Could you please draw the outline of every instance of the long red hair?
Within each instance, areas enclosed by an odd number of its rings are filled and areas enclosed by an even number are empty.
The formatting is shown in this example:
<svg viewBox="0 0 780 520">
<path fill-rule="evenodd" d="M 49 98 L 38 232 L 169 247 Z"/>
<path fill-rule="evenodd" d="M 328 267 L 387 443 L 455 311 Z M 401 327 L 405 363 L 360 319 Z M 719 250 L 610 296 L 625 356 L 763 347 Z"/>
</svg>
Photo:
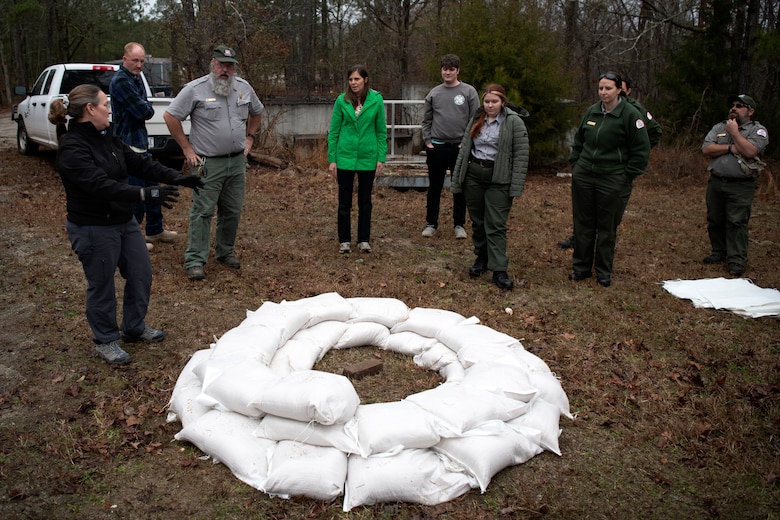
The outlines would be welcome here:
<svg viewBox="0 0 780 520">
<path fill-rule="evenodd" d="M 502 105 L 505 106 L 508 101 L 505 88 L 498 84 L 489 84 L 485 90 L 482 97 L 484 104 L 484 99 L 485 95 L 490 94 L 497 95 L 502 101 Z M 486 116 L 486 112 L 483 110 L 475 122 L 470 132 L 470 135 L 472 139 L 479 135 L 484 124 Z"/>
</svg>

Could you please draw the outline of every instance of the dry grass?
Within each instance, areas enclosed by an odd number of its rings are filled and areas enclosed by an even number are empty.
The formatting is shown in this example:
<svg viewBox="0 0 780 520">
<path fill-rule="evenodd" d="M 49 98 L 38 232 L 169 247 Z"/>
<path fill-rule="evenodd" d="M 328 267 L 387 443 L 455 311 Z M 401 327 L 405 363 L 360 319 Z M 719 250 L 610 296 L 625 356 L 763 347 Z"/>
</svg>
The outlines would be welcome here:
<svg viewBox="0 0 780 520">
<path fill-rule="evenodd" d="M 709 252 L 704 217 L 705 166 L 695 154 L 663 148 L 654 152 L 650 173 L 639 179 L 619 235 L 613 286 L 605 290 L 592 281 L 569 283 L 570 255 L 554 245 L 570 232 L 570 179 L 556 177 L 554 171 L 533 172 L 511 215 L 509 253 L 516 290 L 502 293 L 485 277 L 475 281 L 466 274 L 473 257 L 468 241 L 454 241 L 446 229 L 430 240 L 419 236 L 424 223 L 425 194 L 381 188 L 374 192 L 373 254 L 338 255 L 335 228 L 336 186 L 321 167 L 278 172 L 251 168 L 237 251 L 244 267 L 237 273 L 210 261 L 204 283 L 188 283 L 182 267 L 184 239 L 153 251 L 154 287 L 148 322 L 165 327 L 168 337 L 162 344 L 130 348 L 135 360 L 127 369 L 112 368 L 90 356 L 88 328 L 83 317 L 83 276 L 65 236 L 63 192 L 51 165 L 51 154 L 25 159 L 8 150 L 0 152 L 0 199 L 5 207 L 0 250 L 3 358 L 0 366 L 0 515 L 5 518 L 351 518 L 451 519 L 512 518 L 779 518 L 780 332 L 777 319 L 746 320 L 729 313 L 696 308 L 663 292 L 661 281 L 725 276 L 722 266 L 704 266 L 700 259 Z M 292 300 L 334 290 L 345 296 L 397 297 L 411 307 L 443 308 L 478 317 L 487 325 L 519 339 L 559 374 L 578 419 L 562 421 L 561 458 L 548 453 L 497 474 L 484 495 L 475 490 L 452 502 L 433 507 L 384 503 L 342 514 L 340 503 L 271 499 L 236 480 L 226 468 L 198 459 L 202 454 L 187 443 L 170 442 L 179 425 L 165 423 L 165 404 L 187 357 L 242 321 L 246 309 L 256 309 L 265 301 Z M 364 402 L 393 400 L 438 383 L 438 375 L 420 370 L 404 356 L 365 348 L 330 352 L 319 367 L 339 373 L 347 363 L 377 355 L 385 359 L 385 371 L 356 385 Z M 765 183 L 753 211 L 748 275 L 761 287 L 780 287 L 780 203 L 773 184 Z M 188 197 L 166 214 L 167 226 L 186 235 Z M 444 218 L 451 216 L 451 199 L 444 198 Z"/>
</svg>

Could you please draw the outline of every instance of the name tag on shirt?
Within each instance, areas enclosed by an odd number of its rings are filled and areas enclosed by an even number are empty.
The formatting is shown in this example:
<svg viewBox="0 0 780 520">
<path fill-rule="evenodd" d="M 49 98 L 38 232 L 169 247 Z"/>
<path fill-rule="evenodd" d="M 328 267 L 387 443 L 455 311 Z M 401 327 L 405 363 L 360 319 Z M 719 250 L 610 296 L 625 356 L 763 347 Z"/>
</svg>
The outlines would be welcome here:
<svg viewBox="0 0 780 520">
<path fill-rule="evenodd" d="M 587 121 L 587 123 L 586 124 L 590 126 L 596 126 L 597 123 L 594 121 Z"/>
</svg>

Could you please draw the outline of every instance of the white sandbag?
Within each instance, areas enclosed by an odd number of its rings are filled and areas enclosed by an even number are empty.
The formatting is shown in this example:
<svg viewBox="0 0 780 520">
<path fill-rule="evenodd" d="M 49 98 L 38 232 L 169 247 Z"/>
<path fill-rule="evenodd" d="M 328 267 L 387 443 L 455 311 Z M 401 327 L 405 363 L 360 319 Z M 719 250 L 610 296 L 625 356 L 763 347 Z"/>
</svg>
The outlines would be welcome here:
<svg viewBox="0 0 780 520">
<path fill-rule="evenodd" d="M 464 321 L 465 317 L 455 312 L 439 309 L 419 308 L 415 308 L 410 311 L 407 319 L 394 325 L 391 329 L 391 333 L 405 332 L 407 331 L 416 333 L 429 338 L 435 338 L 439 331 L 445 329 L 452 327 Z"/>
<path fill-rule="evenodd" d="M 528 403 L 537 393 L 537 389 L 530 384 L 527 371 L 519 367 L 487 360 L 471 365 L 465 372 L 465 376 L 462 382 L 496 393 L 502 393 L 507 397 Z"/>
<path fill-rule="evenodd" d="M 511 350 L 513 354 L 528 371 L 552 373 L 547 363 L 536 355 L 528 351 L 524 348 L 516 348 Z"/>
<path fill-rule="evenodd" d="M 347 472 L 347 455 L 334 448 L 317 446 L 291 441 L 280 441 L 274 449 L 270 459 L 267 478 L 264 489 L 269 495 L 285 498 L 296 496 L 303 496 L 317 500 L 332 500 L 343 493 Z"/>
<path fill-rule="evenodd" d="M 358 432 L 357 421 L 354 417 L 345 423 L 341 423 L 330 425 L 323 425 L 313 421 L 305 422 L 266 414 L 254 432 L 256 436 L 278 441 L 285 440 L 300 442 L 316 446 L 333 447 L 347 454 L 360 454 L 360 449 L 358 443 Z"/>
<path fill-rule="evenodd" d="M 528 371 L 529 382 L 538 390 L 538 396 L 548 402 L 558 407 L 561 413 L 569 418 L 573 418 L 570 409 L 568 397 L 563 389 L 559 381 L 552 373 Z"/>
<path fill-rule="evenodd" d="M 435 371 L 439 371 L 444 367 L 454 363 L 459 364 L 457 354 L 441 343 L 437 342 L 430 347 L 418 354 L 414 356 L 413 360 L 419 367 Z"/>
<path fill-rule="evenodd" d="M 440 438 L 436 425 L 435 418 L 432 414 L 410 402 L 398 401 L 399 402 L 376 403 L 358 406 L 355 416 L 358 427 L 358 440 L 360 448 L 360 454 L 365 457 L 385 452 L 397 452 L 403 449 L 416 448 L 428 448 L 438 443 Z"/>
<path fill-rule="evenodd" d="M 268 365 L 282 343 L 282 329 L 276 327 L 245 323 L 228 331 L 219 338 L 213 349 L 211 358 L 226 358 L 236 361 L 240 359 L 251 359 Z"/>
<path fill-rule="evenodd" d="M 436 339 L 422 336 L 414 332 L 400 332 L 390 334 L 386 342 L 385 348 L 403 355 L 414 356 L 436 343 Z"/>
<path fill-rule="evenodd" d="M 180 421 L 183 425 L 190 420 L 204 414 L 209 408 L 201 405 L 196 402 L 196 398 L 200 394 L 202 385 L 201 379 L 193 371 L 195 367 L 210 358 L 211 353 L 211 349 L 204 349 L 195 352 L 190 358 L 181 372 L 178 377 L 168 404 L 169 411 L 166 420 L 168 422 Z"/>
<path fill-rule="evenodd" d="M 290 373 L 283 377 L 264 393 L 261 400 L 250 404 L 265 413 L 307 422 L 312 420 L 326 425 L 345 422 L 353 417 L 359 403 L 359 397 L 352 384 L 346 377 L 335 374 L 311 370 Z"/>
<path fill-rule="evenodd" d="M 231 411 L 252 417 L 259 417 L 263 415 L 262 411 L 250 404 L 259 401 L 264 393 L 279 381 L 280 377 L 262 362 L 249 359 L 240 360 L 228 358 L 212 358 L 196 366 L 194 371 L 202 380 L 202 391 L 197 400 L 200 404 L 226 411 Z"/>
<path fill-rule="evenodd" d="M 447 382 L 452 383 L 457 383 L 462 381 L 465 377 L 465 369 L 460 363 L 454 362 L 443 366 L 439 368 L 438 372 L 443 379 Z"/>
<path fill-rule="evenodd" d="M 349 324 L 343 322 L 331 321 L 325 321 L 315 325 L 301 330 L 292 337 L 291 340 L 300 341 L 305 341 L 319 346 L 324 351 L 326 351 L 334 346 L 340 339 L 350 326 Z"/>
<path fill-rule="evenodd" d="M 540 445 L 545 449 L 561 456 L 561 452 L 559 446 L 559 439 L 560 431 L 559 424 L 561 412 L 557 405 L 552 404 L 541 398 L 538 398 L 530 403 L 529 410 L 523 415 L 507 422 L 508 426 L 517 428 L 521 426 L 529 427 L 535 429 L 540 432 Z"/>
<path fill-rule="evenodd" d="M 354 456 L 349 457 L 343 510 L 347 512 L 356 507 L 384 502 L 409 502 L 427 505 L 434 505 L 454 499 L 478 485 L 474 477 L 449 462 L 444 460 L 431 450 L 410 449 L 393 456 L 377 456 L 365 458 Z"/>
<path fill-rule="evenodd" d="M 409 401 L 430 412 L 437 417 L 441 425 L 456 435 L 460 435 L 464 432 L 473 429 L 486 422 L 496 419 L 506 421 L 519 416 L 527 411 L 528 404 L 513 399 L 462 383 L 444 383 L 438 387 L 407 396 L 404 401 Z"/>
<path fill-rule="evenodd" d="M 347 329 L 333 348 L 337 349 L 341 349 L 365 346 L 373 346 L 384 349 L 388 338 L 390 334 L 389 329 L 383 324 L 372 322 L 356 322 L 348 325 Z"/>
<path fill-rule="evenodd" d="M 355 297 L 346 299 L 353 307 L 353 312 L 349 320 L 350 323 L 367 322 L 371 322 L 380 323 L 390 328 L 408 318 L 410 310 L 404 302 L 393 298 L 367 297 Z"/>
<path fill-rule="evenodd" d="M 519 341 L 508 335 L 495 330 L 489 327 L 479 324 L 461 324 L 456 326 L 442 329 L 436 335 L 437 340 L 444 344 L 455 352 L 459 352 L 463 347 L 470 346 L 475 346 L 481 348 L 504 347 L 513 347 L 519 345 Z"/>
<path fill-rule="evenodd" d="M 504 468 L 525 462 L 543 451 L 538 442 L 539 435 L 531 435 L 530 438 L 516 430 L 509 427 L 502 423 L 498 423 L 502 425 L 501 431 L 493 435 L 469 435 L 461 437 L 443 439 L 433 450 L 448 457 L 462 466 L 472 475 L 476 478 L 482 493 L 484 493 L 493 476 Z"/>
<path fill-rule="evenodd" d="M 268 450 L 274 447 L 277 442 L 266 439 L 255 437 L 252 433 L 258 424 L 257 420 L 235 413 L 212 410 L 186 426 L 175 436 L 175 440 L 191 442 L 216 462 L 223 463 L 239 479 L 256 489 L 263 490 L 267 475 L 268 467 Z"/>
<path fill-rule="evenodd" d="M 335 321 L 344 322 L 348 320 L 352 314 L 353 310 L 352 306 L 345 298 L 334 292 L 330 292 L 311 297 L 305 298 L 290 302 L 286 301 L 282 301 L 280 305 L 298 309 L 304 311 L 309 315 L 309 319 L 304 326 L 306 328 L 311 327 L 321 322 L 328 321 Z"/>
<path fill-rule="evenodd" d="M 247 317 L 240 325 L 260 325 L 277 328 L 281 331 L 280 345 L 284 344 L 288 340 L 296 333 L 307 325 L 311 317 L 305 308 L 299 307 L 292 305 L 283 305 L 268 301 L 263 303 L 257 311 L 247 311 Z"/>
</svg>

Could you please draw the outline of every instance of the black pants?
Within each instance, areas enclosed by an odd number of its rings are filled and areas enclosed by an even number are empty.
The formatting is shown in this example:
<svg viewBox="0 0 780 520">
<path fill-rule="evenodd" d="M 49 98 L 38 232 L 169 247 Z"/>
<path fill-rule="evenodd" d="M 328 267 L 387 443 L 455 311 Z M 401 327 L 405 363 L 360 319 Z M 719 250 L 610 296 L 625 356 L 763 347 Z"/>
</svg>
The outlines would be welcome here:
<svg viewBox="0 0 780 520">
<path fill-rule="evenodd" d="M 358 224 L 357 228 L 358 242 L 370 242 L 372 206 L 372 191 L 376 171 L 358 171 L 337 169 L 338 191 L 338 210 L 337 214 L 338 236 L 339 242 L 351 242 L 351 213 L 355 174 L 358 179 L 358 193 L 357 197 L 358 207 Z"/>
<path fill-rule="evenodd" d="M 441 194 L 447 170 L 453 171 L 460 149 L 457 144 L 447 144 L 434 144 L 432 148 L 426 148 L 426 162 L 428 167 L 429 187 L 427 193 L 426 223 L 438 227 Z M 463 193 L 453 194 L 453 214 L 454 226 L 464 226 L 466 218 L 466 205 Z"/>
</svg>

